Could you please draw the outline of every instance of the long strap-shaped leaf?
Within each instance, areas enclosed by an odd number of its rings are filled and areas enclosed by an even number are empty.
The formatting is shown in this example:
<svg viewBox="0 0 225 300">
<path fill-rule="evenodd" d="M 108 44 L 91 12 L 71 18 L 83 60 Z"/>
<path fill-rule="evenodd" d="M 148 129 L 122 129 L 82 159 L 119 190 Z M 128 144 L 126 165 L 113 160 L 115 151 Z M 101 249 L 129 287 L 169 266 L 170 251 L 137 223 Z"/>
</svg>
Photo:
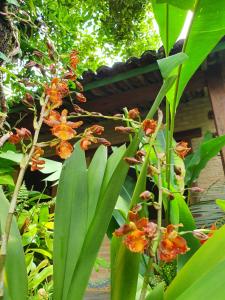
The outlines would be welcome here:
<svg viewBox="0 0 225 300">
<path fill-rule="evenodd" d="M 124 161 L 124 160 L 120 158 L 115 167 L 111 177 L 105 190 L 101 195 L 98 204 L 96 211 L 95 217 L 92 222 L 90 226 L 86 235 L 85 239 L 73 276 L 68 294 L 66 300 L 82 300 L 89 277 L 98 251 L 111 218 L 112 214 L 114 208 L 120 192 L 123 183 L 126 177 L 129 167 Z M 137 135 L 126 151 L 123 156 L 130 156 L 134 155 L 139 143 L 139 139 Z"/>
<path fill-rule="evenodd" d="M 19 231 L 15 220 L 14 218 L 12 226 L 8 245 L 6 263 L 6 279 L 5 284 L 6 292 L 4 296 L 4 300 L 26 300 L 28 296 L 28 285 L 26 268 L 25 259 L 22 243 Z M 5 228 L 5 222 L 9 207 L 9 203 L 4 194 L 1 185 L 0 188 L 0 214 L 1 228 Z"/>
<path fill-rule="evenodd" d="M 68 294 L 74 271 L 80 254 L 87 231 L 88 213 L 88 204 L 87 169 L 84 151 L 81 150 L 79 143 L 78 142 L 72 155 L 65 163 L 63 167 L 58 188 L 56 203 L 55 216 L 54 245 L 54 252 L 53 256 L 54 262 L 54 300 L 68 300 L 67 295 Z"/>
</svg>

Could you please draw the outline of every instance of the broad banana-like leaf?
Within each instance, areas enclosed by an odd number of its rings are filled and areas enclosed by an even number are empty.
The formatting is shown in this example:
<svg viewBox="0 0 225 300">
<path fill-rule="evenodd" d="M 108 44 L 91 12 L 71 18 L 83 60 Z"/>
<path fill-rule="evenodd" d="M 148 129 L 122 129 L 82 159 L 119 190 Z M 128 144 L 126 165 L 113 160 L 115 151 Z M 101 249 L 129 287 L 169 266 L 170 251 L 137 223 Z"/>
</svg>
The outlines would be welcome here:
<svg viewBox="0 0 225 300">
<path fill-rule="evenodd" d="M 208 290 L 212 296 L 214 291 L 215 295 L 220 295 L 218 298 L 213 296 L 208 298 L 208 299 L 223 299 L 225 291 L 224 279 L 225 243 L 225 225 L 219 229 L 220 230 L 215 231 L 213 237 L 207 240 L 207 242 L 200 247 L 198 251 L 194 254 L 181 270 L 172 282 L 166 291 L 164 297 L 165 300 L 183 299 L 201 299 L 202 297 L 197 298 L 196 295 L 206 296 L 208 297 Z M 223 271 L 220 269 L 218 264 L 223 265 Z M 205 290 L 205 294 L 203 294 L 203 289 Z M 181 296 L 184 294 L 187 298 Z M 204 278 L 206 280 L 200 280 Z M 198 293 L 200 289 L 201 293 Z M 185 292 L 189 290 L 189 293 Z M 194 296 L 192 298 L 192 292 Z M 216 290 L 218 287 L 218 291 Z M 223 297 L 221 298 L 221 294 Z M 217 274 L 216 269 L 218 272 Z"/>
<path fill-rule="evenodd" d="M 224 0 L 217 0 L 215 4 L 212 0 L 196 0 L 193 10 L 193 15 L 192 19 L 186 40 L 183 47 L 183 52 L 187 54 L 189 58 L 178 70 L 177 82 L 169 92 L 167 96 L 172 106 L 172 114 L 171 118 L 173 118 L 181 96 L 188 82 L 192 76 L 207 56 L 225 34 L 225 4 Z M 180 2 L 184 2 L 179 0 L 173 1 L 178 7 Z"/>
<path fill-rule="evenodd" d="M 6 266 L 6 273 L 5 284 L 6 292 L 4 296 L 4 300 L 26 300 L 28 297 L 28 283 L 24 253 L 20 234 L 17 225 L 15 218 L 14 217 L 13 221 L 7 249 Z M 5 196 L 1 186 L 0 187 L 0 210 L 1 232 L 4 232 L 6 218 L 8 211 L 9 207 L 9 203 Z"/>
<path fill-rule="evenodd" d="M 181 0 L 183 1 L 175 0 L 156 0 L 156 3 L 163 3 L 170 4 L 174 6 L 178 7 L 182 9 L 188 10 L 192 10 L 196 1 L 197 0 Z"/>
<path fill-rule="evenodd" d="M 166 55 L 168 56 L 170 51 L 173 47 L 181 32 L 187 13 L 187 11 L 174 6 L 169 3 L 165 1 L 162 1 L 152 0 L 152 5 L 154 14 L 159 27 L 160 34 L 164 47 Z"/>
</svg>

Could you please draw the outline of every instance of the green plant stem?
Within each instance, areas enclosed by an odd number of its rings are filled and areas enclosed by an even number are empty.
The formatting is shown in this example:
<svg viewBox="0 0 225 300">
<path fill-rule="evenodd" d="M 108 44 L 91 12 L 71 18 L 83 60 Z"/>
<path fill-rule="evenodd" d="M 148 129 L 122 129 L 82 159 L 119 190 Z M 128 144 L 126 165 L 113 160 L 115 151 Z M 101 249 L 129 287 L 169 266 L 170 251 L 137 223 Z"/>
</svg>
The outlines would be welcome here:
<svg viewBox="0 0 225 300">
<path fill-rule="evenodd" d="M 152 267 L 153 259 L 155 257 L 160 238 L 161 232 L 160 230 L 162 225 L 162 208 L 163 192 L 162 179 L 162 175 L 161 164 L 160 159 L 155 147 L 153 145 L 153 148 L 157 157 L 158 165 L 157 167 L 159 171 L 158 178 L 158 191 L 159 189 L 158 201 L 159 207 L 157 211 L 157 237 L 154 241 L 152 245 L 152 249 L 149 251 L 151 256 L 153 256 L 149 258 L 148 266 L 144 277 L 140 298 L 139 300 L 144 300 L 146 296 L 147 292 L 148 285 Z"/>
<path fill-rule="evenodd" d="M 12 197 L 9 208 L 8 214 L 6 220 L 4 231 L 2 238 L 2 241 L 0 257 L 0 297 L 1 299 L 4 295 L 4 285 L 3 283 L 5 262 L 6 262 L 7 248 L 9 237 L 13 219 L 14 214 L 16 207 L 18 194 L 24 178 L 25 173 L 36 147 L 41 127 L 43 122 L 46 105 L 48 101 L 48 97 L 46 97 L 45 101 L 42 107 L 39 120 L 35 129 L 35 131 L 31 149 L 30 148 L 29 154 L 24 155 L 20 164 L 20 169 L 15 188 Z"/>
</svg>

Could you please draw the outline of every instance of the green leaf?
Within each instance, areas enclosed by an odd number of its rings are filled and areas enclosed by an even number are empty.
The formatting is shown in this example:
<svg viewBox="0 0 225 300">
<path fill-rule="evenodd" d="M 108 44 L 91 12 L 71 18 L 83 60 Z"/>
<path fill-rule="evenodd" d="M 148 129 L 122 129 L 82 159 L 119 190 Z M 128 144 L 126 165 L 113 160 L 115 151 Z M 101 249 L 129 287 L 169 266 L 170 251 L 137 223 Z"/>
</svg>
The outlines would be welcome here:
<svg viewBox="0 0 225 300">
<path fill-rule="evenodd" d="M 170 51 L 178 38 L 183 27 L 184 22 L 187 14 L 187 11 L 163 2 L 155 0 L 153 0 L 152 3 L 153 11 L 157 22 L 159 27 L 160 34 L 164 47 L 167 56 L 168 56 Z"/>
<path fill-rule="evenodd" d="M 80 147 L 79 141 L 75 146 L 74 151 L 70 158 L 64 163 L 59 183 L 56 200 L 55 219 L 54 242 L 54 250 L 53 254 L 54 262 L 54 299 L 59 300 L 68 299 L 67 296 L 69 292 L 71 283 L 73 279 L 73 273 L 79 258 L 87 230 L 87 220 L 88 216 L 87 211 L 88 207 L 87 182 L 87 169 L 84 151 Z"/>
<path fill-rule="evenodd" d="M 159 107 L 161 103 L 165 96 L 172 87 L 174 83 L 176 80 L 177 76 L 172 76 L 168 78 L 163 82 L 163 83 L 162 87 L 161 87 L 159 92 L 151 108 L 146 117 L 146 119 L 150 119 L 153 118 Z"/>
<path fill-rule="evenodd" d="M 208 137 L 206 137 L 192 156 L 191 159 L 186 162 L 185 161 L 186 167 L 186 172 L 185 181 L 186 185 L 191 186 L 191 185 L 198 177 L 200 173 L 204 168 L 210 159 L 217 155 L 220 150 L 225 146 L 225 135 L 208 140 Z"/>
<path fill-rule="evenodd" d="M 191 231 L 195 229 L 196 229 L 196 227 L 194 219 L 189 208 L 184 199 L 184 197 L 177 193 L 176 198 L 178 203 L 179 211 L 179 222 L 184 225 L 183 226 L 180 230 L 185 231 Z M 188 252 L 183 255 L 178 256 L 178 269 L 181 269 L 194 253 L 199 249 L 200 245 L 199 241 L 190 233 L 189 233 L 185 235 L 185 238 L 190 249 Z"/>
<path fill-rule="evenodd" d="M 208 272 L 202 276 L 197 280 L 178 297 L 177 300 L 187 300 L 185 299 L 197 300 L 205 298 L 205 297 L 207 293 L 207 299 L 211 299 L 222 300 L 224 299 L 225 291 L 224 279 L 225 277 L 225 260 L 221 261 L 223 262 L 220 262 L 216 265 Z"/>
<path fill-rule="evenodd" d="M 34 248 L 29 248 L 27 252 L 29 253 L 30 252 L 34 252 L 42 254 L 44 257 L 48 257 L 48 258 L 52 259 L 52 253 L 51 253 L 48 251 L 44 249 Z"/>
<path fill-rule="evenodd" d="M 105 170 L 107 162 L 107 148 L 103 145 L 98 148 L 98 149 L 95 154 L 88 169 L 88 226 L 89 226 L 95 214 L 96 209 L 98 202 L 99 197 L 102 183 L 104 178 Z"/>
<path fill-rule="evenodd" d="M 49 181 L 55 181 L 59 179 L 62 167 L 62 163 L 52 160 L 44 158 L 42 158 L 45 162 L 44 168 L 41 170 L 40 171 L 41 173 L 46 174 L 52 174 L 44 179 L 44 180 Z M 1 158 L 12 161 L 18 164 L 20 164 L 21 161 L 23 157 L 23 154 L 21 153 L 17 153 L 13 151 L 10 150 L 5 152 L 0 153 L 0 158 Z"/>
<path fill-rule="evenodd" d="M 162 282 L 160 283 L 147 295 L 146 300 L 164 300 L 164 294 L 165 284 L 166 283 Z"/>
<path fill-rule="evenodd" d="M 137 287 L 138 274 L 140 258 L 140 254 L 136 253 L 133 253 L 127 249 L 123 243 L 121 238 L 113 237 L 112 241 L 111 252 L 111 300 L 135 300 L 136 293 Z"/>
<path fill-rule="evenodd" d="M 6 287 L 9 298 L 6 297 L 6 299 L 15 300 L 26 300 L 28 296 L 28 288 L 25 258 L 24 254 L 20 235 L 15 218 L 13 218 L 12 228 L 11 229 L 9 241 L 7 249 L 6 266 Z M 0 214 L 1 228 L 1 232 L 3 232 L 5 227 L 6 218 L 9 208 L 9 203 L 5 196 L 3 192 L 2 187 L 0 187 Z"/>
<path fill-rule="evenodd" d="M 221 209 L 221 210 L 225 211 L 225 200 L 220 199 L 216 199 L 216 203 Z"/>
<path fill-rule="evenodd" d="M 181 52 L 174 55 L 167 57 L 163 59 L 158 60 L 157 62 L 159 66 L 160 71 L 164 79 L 167 79 L 170 75 L 171 77 L 171 73 L 174 74 L 174 70 L 180 65 L 185 62 L 188 58 L 188 57 L 185 53 Z"/>
<path fill-rule="evenodd" d="M 124 162 L 123 157 L 134 155 L 139 143 L 138 137 L 135 137 L 126 151 L 123 150 L 121 158 L 121 150 L 111 154 L 118 156 L 107 162 L 106 175 L 107 186 L 105 183 L 105 177 L 101 190 L 100 196 L 97 207 L 95 217 L 89 227 L 81 253 L 73 275 L 73 280 L 71 284 L 67 299 L 72 299 L 76 294 L 76 300 L 82 300 L 88 280 L 104 235 L 106 232 L 119 194 L 123 183 L 126 177 L 129 168 L 128 164 Z M 111 174 L 111 179 L 108 174 L 107 169 Z M 111 165 L 113 161 L 114 165 Z"/>
<path fill-rule="evenodd" d="M 197 0 L 181 0 L 183 1 L 179 0 L 156 0 L 156 3 L 165 3 L 173 5 L 182 9 L 189 10 L 193 9 L 194 5 L 196 1 Z"/>
<path fill-rule="evenodd" d="M 19 7 L 20 5 L 17 0 L 7 0 L 5 1 L 9 4 L 12 4 Z"/>
<path fill-rule="evenodd" d="M 140 254 L 131 253 L 124 245 L 121 238 L 112 248 L 115 253 L 113 256 L 113 261 L 111 261 L 112 270 L 111 277 L 112 282 L 111 283 L 112 290 L 111 297 L 112 300 L 121 300 L 125 299 L 130 300 L 135 300 L 137 285 L 139 269 L 140 258 L 141 258 Z M 139 196 L 142 192 L 146 190 L 146 186 L 147 170 L 149 163 L 149 154 L 147 154 L 136 183 L 130 204 L 130 208 L 136 205 L 140 200 Z M 125 277 L 128 280 L 123 281 Z"/>
<path fill-rule="evenodd" d="M 7 174 L 1 174 L 0 177 L 0 185 L 8 185 L 12 186 L 16 185 L 14 183 L 14 181 L 11 175 Z"/>
<path fill-rule="evenodd" d="M 218 230 L 214 232 L 213 237 L 207 240 L 192 257 L 180 271 L 168 288 L 165 293 L 165 300 L 170 300 L 179 299 L 178 297 L 202 277 L 213 270 L 217 265 L 224 262 L 225 258 L 225 237 L 225 225 Z M 216 273 L 210 277 L 216 277 L 217 281 L 222 281 L 224 287 L 224 277 L 217 277 Z M 204 288 L 208 290 L 210 286 L 203 281 L 202 283 Z M 188 299 L 193 299 L 191 294 L 189 294 Z M 222 299 L 221 297 L 217 299 Z"/>
<path fill-rule="evenodd" d="M 48 277 L 53 275 L 53 266 L 49 266 L 44 268 L 43 269 L 43 270 L 35 275 L 35 276 L 31 282 L 30 281 L 29 288 L 31 289 L 35 289 L 42 283 L 46 281 Z"/>
<path fill-rule="evenodd" d="M 197 0 L 194 8 L 192 21 L 189 29 L 189 33 L 184 44 L 183 51 L 188 55 L 189 59 L 180 67 L 179 72 L 177 79 L 177 82 L 168 94 L 168 98 L 170 102 L 174 106 L 172 110 L 172 119 L 174 114 L 179 103 L 180 98 L 188 82 L 192 76 L 207 56 L 225 34 L 225 4 L 224 0 L 218 0 L 215 5 L 214 1 L 208 0 Z"/>
<path fill-rule="evenodd" d="M 0 51 L 0 60 L 2 60 L 6 62 L 7 63 L 11 62 L 10 61 L 10 60 L 4 53 Z"/>
</svg>

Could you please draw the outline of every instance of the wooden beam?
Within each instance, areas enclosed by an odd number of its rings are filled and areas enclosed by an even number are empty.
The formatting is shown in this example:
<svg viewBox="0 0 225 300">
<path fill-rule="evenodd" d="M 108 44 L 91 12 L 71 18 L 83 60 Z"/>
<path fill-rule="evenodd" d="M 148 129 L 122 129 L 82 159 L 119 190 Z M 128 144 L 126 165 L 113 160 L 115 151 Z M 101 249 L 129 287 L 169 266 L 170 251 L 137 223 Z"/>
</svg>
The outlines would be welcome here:
<svg viewBox="0 0 225 300">
<path fill-rule="evenodd" d="M 150 107 L 156 96 L 162 84 L 162 82 L 155 83 L 149 84 L 143 87 L 135 88 L 129 90 L 124 92 L 116 93 L 112 95 L 97 97 L 98 96 L 92 97 L 88 97 L 86 103 L 82 104 L 82 108 L 91 111 L 95 111 L 107 114 L 108 113 L 121 112 L 124 107 L 128 107 L 129 108 L 145 106 L 146 107 Z M 206 86 L 204 73 L 200 70 L 198 70 L 193 77 L 187 86 L 185 91 L 192 92 L 203 89 Z"/>
<path fill-rule="evenodd" d="M 220 65 L 212 65 L 214 66 L 210 66 L 207 72 L 207 82 L 209 94 L 213 111 L 214 119 L 215 124 L 217 133 L 219 135 L 225 135 L 225 85 L 222 73 L 222 66 Z M 221 156 L 223 167 L 224 173 L 225 175 L 225 147 L 224 147 L 221 152 Z"/>
</svg>

